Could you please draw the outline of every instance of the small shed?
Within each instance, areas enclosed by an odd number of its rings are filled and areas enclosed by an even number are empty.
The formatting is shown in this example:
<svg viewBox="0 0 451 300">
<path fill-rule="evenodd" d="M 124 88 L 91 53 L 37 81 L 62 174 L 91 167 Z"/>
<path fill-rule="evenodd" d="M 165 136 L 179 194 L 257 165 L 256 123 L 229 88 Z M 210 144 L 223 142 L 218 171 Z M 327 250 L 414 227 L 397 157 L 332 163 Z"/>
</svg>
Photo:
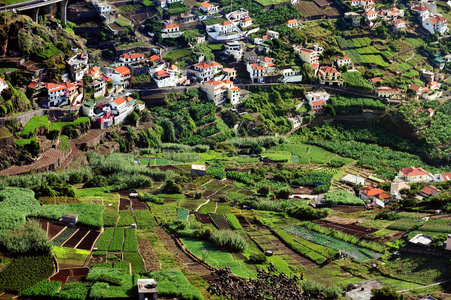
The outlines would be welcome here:
<svg viewBox="0 0 451 300">
<path fill-rule="evenodd" d="M 451 252 L 451 234 L 448 234 L 447 239 L 445 243 L 446 243 L 446 247 L 445 248 L 446 250 L 450 250 Z"/>
<path fill-rule="evenodd" d="M 417 245 L 429 246 L 430 245 L 432 241 L 430 237 L 422 234 L 418 234 L 408 241 L 411 243 Z"/>
<path fill-rule="evenodd" d="M 358 184 L 364 185 L 364 178 L 356 176 L 357 175 L 348 174 L 347 175 L 341 178 L 340 181 L 352 186 L 354 186 Z"/>
<path fill-rule="evenodd" d="M 76 224 L 78 220 L 78 216 L 77 214 L 65 213 L 64 213 L 62 217 L 62 218 L 61 222 L 68 225 L 74 225 Z"/>
<path fill-rule="evenodd" d="M 206 166 L 204 165 L 191 165 L 191 173 L 197 174 L 197 175 L 201 176 L 205 176 L 206 174 Z"/>
<path fill-rule="evenodd" d="M 157 282 L 153 279 L 138 279 L 137 283 L 138 287 L 138 290 L 139 300 L 143 300 L 147 299 L 150 300 L 154 300 L 158 299 L 158 295 Z"/>
</svg>

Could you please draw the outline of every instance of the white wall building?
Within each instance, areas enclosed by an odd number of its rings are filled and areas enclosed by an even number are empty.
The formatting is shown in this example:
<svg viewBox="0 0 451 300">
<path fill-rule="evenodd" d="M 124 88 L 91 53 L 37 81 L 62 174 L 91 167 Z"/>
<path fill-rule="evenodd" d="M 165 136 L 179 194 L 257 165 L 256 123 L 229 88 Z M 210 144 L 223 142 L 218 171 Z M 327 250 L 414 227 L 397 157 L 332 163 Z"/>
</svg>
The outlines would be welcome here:
<svg viewBox="0 0 451 300">
<path fill-rule="evenodd" d="M 8 88 L 8 85 L 7 85 L 5 80 L 2 78 L 0 78 L 0 96 L 3 91 L 4 90 Z"/>
<path fill-rule="evenodd" d="M 423 27 L 427 30 L 432 34 L 436 32 L 442 35 L 449 31 L 447 24 L 447 19 L 439 15 L 434 15 L 430 17 L 425 19 L 424 19 L 422 23 Z"/>
<path fill-rule="evenodd" d="M 88 64 L 88 55 L 86 54 L 78 53 L 69 59 L 68 59 L 67 63 L 69 66 L 71 74 L 74 78 L 76 82 L 83 79 L 83 77 L 88 70 L 89 69 Z"/>
<path fill-rule="evenodd" d="M 214 61 L 209 63 L 205 62 L 203 62 L 193 65 L 189 70 L 188 68 L 188 72 L 196 81 L 199 77 L 200 82 L 204 82 L 214 78 L 222 69 L 222 65 Z"/>
<path fill-rule="evenodd" d="M 311 65 L 319 63 L 319 53 L 313 49 L 312 49 L 300 48 L 302 49 L 298 49 L 297 54 L 302 61 L 310 64 Z"/>
<path fill-rule="evenodd" d="M 228 80 L 219 81 L 212 79 L 202 84 L 201 88 L 207 95 L 207 97 L 210 101 L 214 101 L 216 106 L 224 105 L 228 99 L 231 104 L 235 106 L 241 103 L 240 98 L 240 89 L 234 86 L 232 81 Z"/>
</svg>

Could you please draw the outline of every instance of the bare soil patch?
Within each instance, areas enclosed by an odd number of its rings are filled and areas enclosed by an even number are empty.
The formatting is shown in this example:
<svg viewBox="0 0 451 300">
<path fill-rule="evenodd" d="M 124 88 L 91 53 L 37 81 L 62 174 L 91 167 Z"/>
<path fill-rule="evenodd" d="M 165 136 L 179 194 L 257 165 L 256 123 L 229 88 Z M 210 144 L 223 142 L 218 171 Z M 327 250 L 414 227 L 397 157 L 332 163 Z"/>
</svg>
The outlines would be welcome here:
<svg viewBox="0 0 451 300">
<path fill-rule="evenodd" d="M 77 248 L 80 249 L 87 250 L 91 250 L 92 247 L 97 238 L 100 234 L 100 232 L 96 231 L 90 231 L 89 233 L 78 246 Z"/>
<path fill-rule="evenodd" d="M 62 231 L 66 226 L 64 225 L 57 224 L 49 222 L 49 226 L 47 234 L 49 239 L 51 239 Z"/>
<path fill-rule="evenodd" d="M 316 221 L 314 222 L 326 228 L 334 229 L 359 238 L 362 238 L 374 232 L 378 231 L 378 229 L 373 229 L 354 224 L 348 224 L 344 225 L 327 221 L 322 220 L 320 221 Z"/>
<path fill-rule="evenodd" d="M 129 210 L 131 206 L 131 203 L 129 199 L 124 198 L 120 198 L 120 201 L 119 210 Z"/>
<path fill-rule="evenodd" d="M 148 210 L 148 207 L 146 203 L 139 200 L 138 198 L 133 197 L 129 199 L 132 203 L 132 209 L 135 210 Z"/>
<path fill-rule="evenodd" d="M 90 230 L 84 229 L 79 229 L 74 235 L 63 244 L 62 243 L 62 247 L 65 247 L 74 248 L 78 243 L 89 231 Z"/>
<path fill-rule="evenodd" d="M 206 214 L 196 212 L 195 215 L 198 221 L 202 223 L 203 224 L 208 224 L 212 223 L 210 217 Z"/>
<path fill-rule="evenodd" d="M 146 270 L 149 271 L 157 271 L 161 270 L 161 264 L 152 247 L 150 242 L 148 240 L 138 239 L 138 242 L 140 253 L 143 258 L 145 265 Z"/>
</svg>

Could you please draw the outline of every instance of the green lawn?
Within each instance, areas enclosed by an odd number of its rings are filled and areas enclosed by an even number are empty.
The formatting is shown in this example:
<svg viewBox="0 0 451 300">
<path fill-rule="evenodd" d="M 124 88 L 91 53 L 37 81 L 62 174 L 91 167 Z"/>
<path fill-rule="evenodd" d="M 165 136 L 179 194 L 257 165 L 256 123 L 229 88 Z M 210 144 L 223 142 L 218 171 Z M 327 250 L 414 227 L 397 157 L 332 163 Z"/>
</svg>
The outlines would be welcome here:
<svg viewBox="0 0 451 300">
<path fill-rule="evenodd" d="M 190 49 L 176 49 L 170 51 L 166 54 L 165 54 L 163 58 L 166 59 L 173 59 L 174 61 L 178 61 L 183 59 L 183 58 L 192 54 L 192 50 Z"/>
<path fill-rule="evenodd" d="M 265 6 L 270 5 L 282 3 L 289 2 L 288 0 L 257 0 L 255 1 Z"/>
</svg>

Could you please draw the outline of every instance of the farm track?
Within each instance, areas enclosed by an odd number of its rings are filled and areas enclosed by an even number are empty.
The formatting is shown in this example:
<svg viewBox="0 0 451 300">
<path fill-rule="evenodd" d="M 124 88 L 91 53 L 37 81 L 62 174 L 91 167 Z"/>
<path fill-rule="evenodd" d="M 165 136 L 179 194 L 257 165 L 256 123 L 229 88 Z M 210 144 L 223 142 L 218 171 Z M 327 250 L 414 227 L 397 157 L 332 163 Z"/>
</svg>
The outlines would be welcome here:
<svg viewBox="0 0 451 300">
<path fill-rule="evenodd" d="M 161 270 L 161 263 L 153 250 L 151 243 L 147 240 L 142 239 L 138 239 L 139 251 L 144 261 L 146 271 L 157 271 Z"/>
<path fill-rule="evenodd" d="M 179 263 L 181 263 L 184 268 L 190 273 L 195 273 L 202 277 L 208 282 L 206 278 L 211 277 L 210 274 L 211 273 L 210 269 L 205 266 L 194 259 L 187 254 L 178 247 L 177 244 L 170 234 L 165 231 L 162 227 L 156 226 L 154 229 L 160 240 L 168 251 L 173 255 Z"/>
<path fill-rule="evenodd" d="M 261 246 L 264 250 L 268 250 L 273 252 L 275 256 L 289 256 L 291 260 L 286 260 L 288 264 L 294 266 L 301 265 L 307 269 L 317 266 L 317 264 L 302 256 L 295 252 L 284 244 L 279 238 L 272 233 L 268 227 L 264 226 L 259 226 L 256 231 L 246 231 L 249 236 L 256 244 Z M 262 239 L 266 240 L 266 244 L 261 242 Z"/>
</svg>

